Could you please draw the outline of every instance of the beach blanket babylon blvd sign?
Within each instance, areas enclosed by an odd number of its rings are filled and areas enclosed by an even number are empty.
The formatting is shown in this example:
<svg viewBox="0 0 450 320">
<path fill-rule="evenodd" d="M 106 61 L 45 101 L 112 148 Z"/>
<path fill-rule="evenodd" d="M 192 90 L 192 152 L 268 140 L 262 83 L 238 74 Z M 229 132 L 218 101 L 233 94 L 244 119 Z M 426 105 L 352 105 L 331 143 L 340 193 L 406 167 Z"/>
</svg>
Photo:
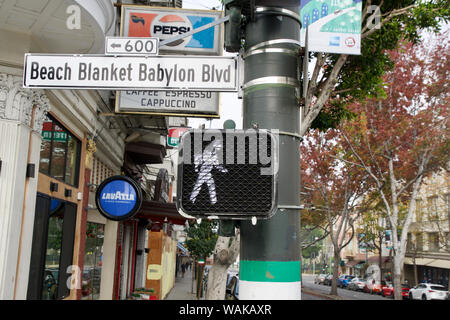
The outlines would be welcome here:
<svg viewBox="0 0 450 320">
<path fill-rule="evenodd" d="M 63 55 L 25 54 L 24 87 L 33 88 L 80 89 L 106 89 L 115 90 L 138 89 L 190 90 L 217 91 L 237 91 L 237 59 L 233 57 L 179 56 L 125 57 L 114 57 L 99 55 Z"/>
</svg>

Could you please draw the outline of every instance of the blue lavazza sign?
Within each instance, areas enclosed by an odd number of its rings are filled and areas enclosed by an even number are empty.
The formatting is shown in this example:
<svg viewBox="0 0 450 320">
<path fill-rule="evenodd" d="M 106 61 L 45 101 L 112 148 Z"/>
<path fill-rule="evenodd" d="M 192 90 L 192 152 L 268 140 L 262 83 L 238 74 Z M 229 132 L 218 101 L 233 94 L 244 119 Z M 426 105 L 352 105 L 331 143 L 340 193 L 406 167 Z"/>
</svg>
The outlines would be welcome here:
<svg viewBox="0 0 450 320">
<path fill-rule="evenodd" d="M 102 215 L 111 220 L 120 221 L 130 218 L 135 215 L 140 208 L 142 203 L 142 191 L 136 182 L 131 178 L 124 176 L 113 176 L 103 181 L 98 187 L 96 193 L 96 202 L 97 208 Z"/>
</svg>

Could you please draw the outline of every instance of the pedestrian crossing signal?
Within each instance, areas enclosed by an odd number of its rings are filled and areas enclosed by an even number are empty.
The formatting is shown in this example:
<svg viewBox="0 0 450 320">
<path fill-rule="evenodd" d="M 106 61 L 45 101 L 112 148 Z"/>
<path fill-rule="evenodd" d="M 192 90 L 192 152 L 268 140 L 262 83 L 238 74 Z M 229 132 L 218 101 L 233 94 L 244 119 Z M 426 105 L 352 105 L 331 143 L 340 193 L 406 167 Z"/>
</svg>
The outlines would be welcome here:
<svg viewBox="0 0 450 320">
<path fill-rule="evenodd" d="M 223 130 L 210 130 L 190 130 L 181 137 L 179 146 L 178 167 L 177 198 L 177 207 L 180 214 L 191 217 L 202 218 L 238 219 L 267 218 L 271 217 L 276 211 L 276 186 L 278 167 L 278 139 L 275 132 L 254 129 L 242 130 L 227 129 Z"/>
</svg>

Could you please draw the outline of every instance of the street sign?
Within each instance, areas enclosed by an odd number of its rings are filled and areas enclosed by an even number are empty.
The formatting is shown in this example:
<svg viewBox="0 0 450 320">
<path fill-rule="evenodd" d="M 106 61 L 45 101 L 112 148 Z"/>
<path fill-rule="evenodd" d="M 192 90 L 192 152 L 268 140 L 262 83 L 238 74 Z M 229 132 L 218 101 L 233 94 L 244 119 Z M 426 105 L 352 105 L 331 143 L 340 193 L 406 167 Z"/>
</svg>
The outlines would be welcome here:
<svg viewBox="0 0 450 320">
<path fill-rule="evenodd" d="M 126 91 L 116 91 L 116 113 L 139 114 L 150 114 L 178 116 L 184 116 L 219 117 L 219 101 L 220 95 L 218 92 L 204 91 L 162 91 L 126 90 Z"/>
<path fill-rule="evenodd" d="M 105 55 L 137 55 L 141 56 L 158 55 L 159 39 L 157 38 L 145 38 L 123 37 L 106 37 L 105 42 Z"/>
<path fill-rule="evenodd" d="M 47 54 L 25 54 L 24 81 L 24 87 L 30 88 L 69 89 L 99 89 L 120 90 L 135 89 L 154 90 L 152 89 L 203 91 L 237 91 L 238 82 L 237 59 L 233 57 L 187 56 L 151 56 L 147 57 L 129 56 L 81 55 Z"/>
<path fill-rule="evenodd" d="M 233 219 L 269 218 L 275 213 L 277 204 L 276 191 L 276 186 L 278 166 L 278 139 L 276 133 L 263 130 L 248 129 L 244 130 L 210 130 L 190 130 L 182 135 L 179 146 L 177 197 L 177 206 L 179 213 L 187 217 Z"/>
<path fill-rule="evenodd" d="M 318 52 L 327 52 L 331 53 L 361 55 L 361 40 L 362 0 L 347 0 L 343 1 L 329 0 L 301 0 L 300 14 L 302 21 L 302 27 L 300 35 L 301 39 L 301 46 L 305 46 L 306 29 L 308 32 L 308 46 L 309 51 Z"/>
<path fill-rule="evenodd" d="M 190 32 L 214 22 L 222 17 L 222 11 L 212 10 L 200 10 L 169 8 L 159 8 L 151 6 L 144 6 L 122 5 L 121 35 L 132 37 L 157 37 L 162 42 L 175 36 Z M 223 25 L 220 24 L 215 26 L 191 35 L 160 47 L 160 51 L 164 53 L 177 54 L 218 55 L 222 55 L 222 31 Z"/>
<path fill-rule="evenodd" d="M 190 129 L 189 127 L 176 127 L 172 128 L 169 128 L 169 133 L 167 137 L 167 143 L 168 147 L 176 147 L 178 146 L 180 137 L 182 134 Z"/>
</svg>

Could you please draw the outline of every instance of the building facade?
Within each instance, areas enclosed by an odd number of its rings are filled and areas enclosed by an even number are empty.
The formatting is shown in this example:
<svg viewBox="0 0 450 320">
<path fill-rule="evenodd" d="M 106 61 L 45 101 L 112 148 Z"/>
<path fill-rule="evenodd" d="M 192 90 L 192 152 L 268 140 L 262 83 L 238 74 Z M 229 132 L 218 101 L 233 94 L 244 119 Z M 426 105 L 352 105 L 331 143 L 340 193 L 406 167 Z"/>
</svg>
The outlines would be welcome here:
<svg viewBox="0 0 450 320">
<path fill-rule="evenodd" d="M 118 35 L 120 11 L 113 0 L 35 0 L 31 1 L 7 0 L 0 2 L 0 41 L 4 45 L 0 46 L 0 275 L 0 299 L 127 299 L 136 287 L 145 287 L 148 261 L 146 254 L 151 231 L 162 232 L 170 238 L 170 224 L 185 224 L 176 211 L 171 192 L 176 171 L 161 173 L 159 198 L 155 199 L 150 187 L 156 185 L 157 176 L 148 176 L 149 165 L 162 164 L 166 156 L 165 135 L 172 120 L 164 116 L 124 117 L 114 115 L 114 92 L 93 90 L 37 90 L 23 88 L 24 54 L 29 53 L 103 54 L 105 37 Z M 103 180 L 114 175 L 128 175 L 140 184 L 145 196 L 143 208 L 134 218 L 121 222 L 109 220 L 102 216 L 95 206 L 95 189 Z M 180 119 L 177 125 L 185 123 L 187 119 Z M 162 193 L 161 181 L 164 177 L 164 189 Z"/>
<path fill-rule="evenodd" d="M 407 251 L 404 270 L 405 276 L 411 284 L 415 285 L 421 282 L 427 282 L 444 285 L 449 288 L 450 264 L 450 241 L 449 237 L 450 209 L 449 177 L 447 170 L 443 170 L 433 174 L 425 179 L 416 202 L 416 213 L 408 235 Z"/>
</svg>

